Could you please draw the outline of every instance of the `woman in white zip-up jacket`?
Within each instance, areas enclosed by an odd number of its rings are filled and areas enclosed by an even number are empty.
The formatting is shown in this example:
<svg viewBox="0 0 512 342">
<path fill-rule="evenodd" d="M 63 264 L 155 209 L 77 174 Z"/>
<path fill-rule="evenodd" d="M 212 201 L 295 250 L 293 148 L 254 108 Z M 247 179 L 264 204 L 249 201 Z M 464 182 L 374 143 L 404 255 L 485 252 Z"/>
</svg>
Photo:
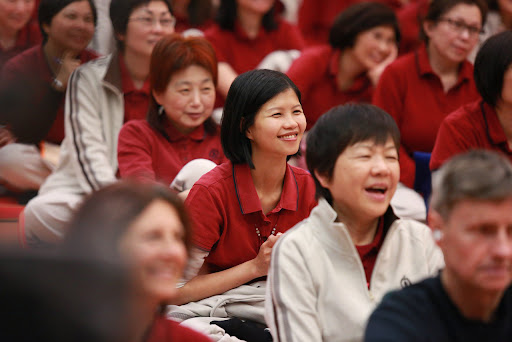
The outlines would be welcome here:
<svg viewBox="0 0 512 342">
<path fill-rule="evenodd" d="M 54 244 L 60 241 L 64 234 L 68 222 L 85 195 L 115 181 L 118 168 L 117 159 L 117 143 L 119 132 L 124 122 L 133 119 L 143 119 L 146 115 L 150 96 L 148 75 L 151 54 L 154 46 L 163 36 L 174 32 L 175 20 L 171 13 L 170 0 L 112 0 L 110 7 L 110 15 L 119 49 L 117 53 L 96 60 L 79 67 L 74 71 L 69 79 L 65 103 L 65 137 L 61 146 L 59 166 L 46 180 L 40 188 L 38 196 L 30 201 L 24 211 L 24 221 L 20 218 L 20 227 L 25 230 L 19 233 L 29 246 L 38 246 L 42 244 Z"/>
<path fill-rule="evenodd" d="M 389 204 L 399 180 L 399 131 L 391 116 L 373 105 L 346 105 L 333 108 L 321 117 L 308 135 L 306 161 L 315 181 L 319 203 L 308 218 L 295 226 L 280 239 L 273 250 L 267 290 L 266 319 L 275 341 L 362 341 L 366 320 L 386 292 L 405 286 L 437 273 L 444 263 L 442 254 L 433 241 L 430 229 L 425 225 L 412 220 L 396 218 Z"/>
</svg>

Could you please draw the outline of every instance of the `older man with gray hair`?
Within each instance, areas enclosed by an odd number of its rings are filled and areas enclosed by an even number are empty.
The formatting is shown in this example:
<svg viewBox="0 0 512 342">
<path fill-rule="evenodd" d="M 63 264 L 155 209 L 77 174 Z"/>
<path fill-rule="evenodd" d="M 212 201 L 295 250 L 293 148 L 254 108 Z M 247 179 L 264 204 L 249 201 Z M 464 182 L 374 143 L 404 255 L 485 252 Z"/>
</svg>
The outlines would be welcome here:
<svg viewBox="0 0 512 342">
<path fill-rule="evenodd" d="M 435 240 L 443 251 L 446 265 L 437 277 L 428 279 L 399 291 L 389 293 L 372 315 L 367 326 L 365 341 L 465 341 L 512 341 L 512 166 L 508 160 L 495 152 L 475 150 L 454 157 L 434 175 L 432 200 L 428 220 Z"/>
</svg>

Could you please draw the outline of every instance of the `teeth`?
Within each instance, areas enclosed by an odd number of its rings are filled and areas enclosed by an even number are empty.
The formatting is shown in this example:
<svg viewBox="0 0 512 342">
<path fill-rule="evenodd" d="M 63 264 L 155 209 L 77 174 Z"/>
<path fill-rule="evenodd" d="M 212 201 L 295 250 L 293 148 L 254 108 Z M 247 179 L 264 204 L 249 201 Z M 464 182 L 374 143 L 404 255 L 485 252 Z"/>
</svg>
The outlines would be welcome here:
<svg viewBox="0 0 512 342">
<path fill-rule="evenodd" d="M 281 136 L 281 138 L 288 139 L 288 138 L 292 138 L 296 137 L 296 134 L 291 134 L 293 135 L 289 135 Z"/>
</svg>

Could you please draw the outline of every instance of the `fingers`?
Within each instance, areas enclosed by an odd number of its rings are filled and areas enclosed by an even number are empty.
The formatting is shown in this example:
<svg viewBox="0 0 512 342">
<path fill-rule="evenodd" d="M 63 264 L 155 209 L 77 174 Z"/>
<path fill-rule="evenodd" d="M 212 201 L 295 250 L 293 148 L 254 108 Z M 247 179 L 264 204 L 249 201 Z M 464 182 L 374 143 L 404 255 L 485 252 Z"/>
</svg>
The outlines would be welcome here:
<svg viewBox="0 0 512 342">
<path fill-rule="evenodd" d="M 270 235 L 267 240 L 266 240 L 264 244 L 267 244 L 269 248 L 270 247 L 273 247 L 274 245 L 282 234 L 283 233 L 277 233 L 277 235 Z"/>
</svg>

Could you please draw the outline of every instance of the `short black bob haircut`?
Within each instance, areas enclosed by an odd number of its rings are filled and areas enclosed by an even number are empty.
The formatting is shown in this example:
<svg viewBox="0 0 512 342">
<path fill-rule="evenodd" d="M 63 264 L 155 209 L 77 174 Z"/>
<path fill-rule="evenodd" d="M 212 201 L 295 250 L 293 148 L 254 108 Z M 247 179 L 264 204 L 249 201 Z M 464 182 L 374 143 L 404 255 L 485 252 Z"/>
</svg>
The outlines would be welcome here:
<svg viewBox="0 0 512 342">
<path fill-rule="evenodd" d="M 507 30 L 494 36 L 486 40 L 486 41 L 480 49 L 476 57 L 474 67 L 474 77 L 476 86 L 483 100 L 494 108 L 502 98 L 502 92 L 504 79 L 504 75 L 512 63 L 512 31 Z"/>
<path fill-rule="evenodd" d="M 336 161 L 346 148 L 362 141 L 373 140 L 377 144 L 385 144 L 391 137 L 398 153 L 400 144 L 400 132 L 393 118 L 383 110 L 373 105 L 367 104 L 348 104 L 334 107 L 322 115 L 307 135 L 306 160 L 308 168 L 314 179 L 316 187 L 316 198 L 324 198 L 332 205 L 332 196 L 329 190 L 321 186 L 315 174 L 316 173 L 332 178 Z"/>
<path fill-rule="evenodd" d="M 301 95 L 296 85 L 283 73 L 276 71 L 264 69 L 258 69 L 249 71 L 239 75 L 233 82 L 228 92 L 225 103 L 221 125 L 221 143 L 226 157 L 234 164 L 240 164 L 247 163 L 251 168 L 255 169 L 252 159 L 252 154 L 251 143 L 246 134 L 247 129 L 253 125 L 255 117 L 262 106 L 277 95 L 289 89 L 293 89 L 300 103 Z"/>
<path fill-rule="evenodd" d="M 399 43 L 401 36 L 398 21 L 394 12 L 391 8 L 384 4 L 373 2 L 362 2 L 349 7 L 338 15 L 332 25 L 329 34 L 329 43 L 333 48 L 342 50 L 353 47 L 359 34 L 379 26 L 390 26 L 394 30 L 396 43 Z"/>
<path fill-rule="evenodd" d="M 43 39 L 43 43 L 46 43 L 48 39 L 48 34 L 43 30 L 43 25 L 47 25 L 50 26 L 53 19 L 58 13 L 70 4 L 79 1 L 84 1 L 82 0 L 42 0 L 39 4 L 38 11 L 38 20 L 40 29 Z M 92 0 L 86 0 L 90 5 L 93 16 L 94 22 L 95 27 L 97 23 L 97 12 L 95 4 Z"/>
<path fill-rule="evenodd" d="M 133 11 L 139 7 L 146 5 L 153 1 L 160 1 L 165 3 L 168 8 L 170 13 L 172 14 L 172 9 L 171 5 L 170 0 L 112 0 L 110 4 L 110 19 L 112 23 L 113 27 L 114 35 L 116 41 L 117 47 L 120 51 L 124 51 L 124 42 L 118 38 L 121 35 L 125 35 L 130 17 Z"/>
<path fill-rule="evenodd" d="M 222 29 L 230 31 L 234 31 L 235 24 L 237 17 L 237 5 L 236 0 L 221 0 L 215 19 L 218 24 Z M 276 5 L 274 4 L 270 10 L 263 16 L 261 24 L 266 31 L 270 31 L 274 30 L 278 28 L 278 23 L 276 19 L 276 15 L 275 10 Z"/>
</svg>

